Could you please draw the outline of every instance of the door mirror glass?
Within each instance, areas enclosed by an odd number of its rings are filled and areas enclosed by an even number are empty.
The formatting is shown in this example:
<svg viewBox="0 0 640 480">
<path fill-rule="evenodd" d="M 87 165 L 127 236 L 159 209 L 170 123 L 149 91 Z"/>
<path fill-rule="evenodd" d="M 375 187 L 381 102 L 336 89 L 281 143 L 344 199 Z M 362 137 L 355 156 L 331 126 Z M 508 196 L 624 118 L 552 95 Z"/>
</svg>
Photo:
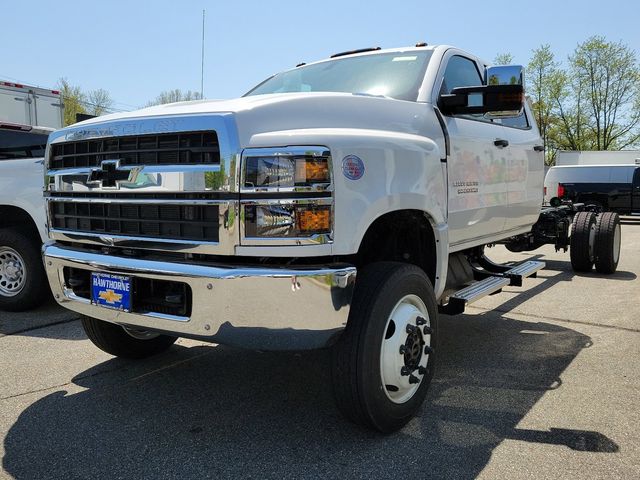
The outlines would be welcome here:
<svg viewBox="0 0 640 480">
<path fill-rule="evenodd" d="M 485 80 L 485 85 L 524 85 L 524 70 L 522 66 L 516 65 L 508 65 L 506 66 L 491 66 L 486 69 Z"/>
</svg>

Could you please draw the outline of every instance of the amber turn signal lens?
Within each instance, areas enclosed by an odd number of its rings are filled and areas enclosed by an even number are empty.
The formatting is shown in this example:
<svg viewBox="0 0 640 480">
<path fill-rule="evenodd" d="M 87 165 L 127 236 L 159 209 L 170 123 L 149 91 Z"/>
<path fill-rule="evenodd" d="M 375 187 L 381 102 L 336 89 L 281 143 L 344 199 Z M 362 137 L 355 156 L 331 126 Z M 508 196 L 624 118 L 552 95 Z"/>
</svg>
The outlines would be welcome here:
<svg viewBox="0 0 640 480">
<path fill-rule="evenodd" d="M 306 158 L 298 158 L 296 161 L 296 184 L 311 183 L 329 183 L 329 168 L 327 159 L 318 159 L 318 160 Z"/>
<path fill-rule="evenodd" d="M 298 229 L 301 233 L 330 233 L 330 227 L 331 209 L 330 205 L 325 207 L 318 207 L 311 209 L 298 209 L 296 212 L 296 221 Z"/>
</svg>

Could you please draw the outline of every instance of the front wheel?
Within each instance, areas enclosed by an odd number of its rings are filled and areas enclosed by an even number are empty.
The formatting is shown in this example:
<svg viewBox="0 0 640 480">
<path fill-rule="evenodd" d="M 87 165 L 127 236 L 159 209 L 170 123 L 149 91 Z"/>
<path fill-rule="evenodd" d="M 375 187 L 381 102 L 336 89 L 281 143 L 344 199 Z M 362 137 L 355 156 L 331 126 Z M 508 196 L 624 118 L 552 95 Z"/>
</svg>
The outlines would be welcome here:
<svg viewBox="0 0 640 480">
<path fill-rule="evenodd" d="M 12 228 L 0 229 L 0 310 L 13 311 L 23 311 L 35 308 L 44 302 L 50 295 L 45 273 L 41 258 L 40 250 L 41 246 L 40 238 L 33 238 L 26 229 Z"/>
<path fill-rule="evenodd" d="M 177 339 L 177 337 L 157 334 L 144 330 L 139 330 L 127 328 L 114 324 L 84 316 L 81 320 L 85 332 L 94 345 L 107 353 L 119 357 L 131 359 L 140 359 L 149 357 L 167 350 Z"/>
<path fill-rule="evenodd" d="M 332 376 L 334 395 L 338 407 L 347 418 L 356 423 L 387 433 L 400 429 L 418 412 L 425 398 L 433 375 L 435 358 L 435 345 L 437 329 L 437 305 L 432 285 L 424 271 L 413 265 L 394 262 L 377 262 L 366 267 L 359 273 L 347 327 L 332 351 Z"/>
</svg>

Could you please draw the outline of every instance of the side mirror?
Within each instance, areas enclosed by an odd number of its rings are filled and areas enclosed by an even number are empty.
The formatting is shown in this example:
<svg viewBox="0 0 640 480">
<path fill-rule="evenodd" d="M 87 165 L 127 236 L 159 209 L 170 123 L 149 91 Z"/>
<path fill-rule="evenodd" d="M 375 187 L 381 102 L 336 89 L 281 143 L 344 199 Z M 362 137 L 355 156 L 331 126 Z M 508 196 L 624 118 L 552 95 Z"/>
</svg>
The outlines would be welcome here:
<svg viewBox="0 0 640 480">
<path fill-rule="evenodd" d="M 523 68 L 519 66 L 499 66 L 486 68 L 486 85 L 454 88 L 450 94 L 441 95 L 438 101 L 439 108 L 445 114 L 483 114 L 488 118 L 506 118 L 519 116 L 522 112 L 525 100 L 523 82 Z"/>
</svg>

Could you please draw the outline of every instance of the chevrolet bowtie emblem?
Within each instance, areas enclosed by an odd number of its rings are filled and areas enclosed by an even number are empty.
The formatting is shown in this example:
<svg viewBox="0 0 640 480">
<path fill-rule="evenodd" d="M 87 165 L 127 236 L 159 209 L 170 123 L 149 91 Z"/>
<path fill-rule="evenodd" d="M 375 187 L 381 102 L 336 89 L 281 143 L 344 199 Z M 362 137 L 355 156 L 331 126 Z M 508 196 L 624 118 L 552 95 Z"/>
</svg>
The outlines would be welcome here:
<svg viewBox="0 0 640 480">
<path fill-rule="evenodd" d="M 115 304 L 116 302 L 120 302 L 123 296 L 122 294 L 117 294 L 112 290 L 108 290 L 100 292 L 99 293 L 99 298 L 103 300 L 109 304 Z"/>
<path fill-rule="evenodd" d="M 131 170 L 120 169 L 120 160 L 106 160 L 101 163 L 101 167 L 98 169 L 93 169 L 90 174 L 87 183 L 100 183 L 102 187 L 113 188 L 118 188 L 118 182 L 128 180 L 131 172 Z"/>
</svg>

